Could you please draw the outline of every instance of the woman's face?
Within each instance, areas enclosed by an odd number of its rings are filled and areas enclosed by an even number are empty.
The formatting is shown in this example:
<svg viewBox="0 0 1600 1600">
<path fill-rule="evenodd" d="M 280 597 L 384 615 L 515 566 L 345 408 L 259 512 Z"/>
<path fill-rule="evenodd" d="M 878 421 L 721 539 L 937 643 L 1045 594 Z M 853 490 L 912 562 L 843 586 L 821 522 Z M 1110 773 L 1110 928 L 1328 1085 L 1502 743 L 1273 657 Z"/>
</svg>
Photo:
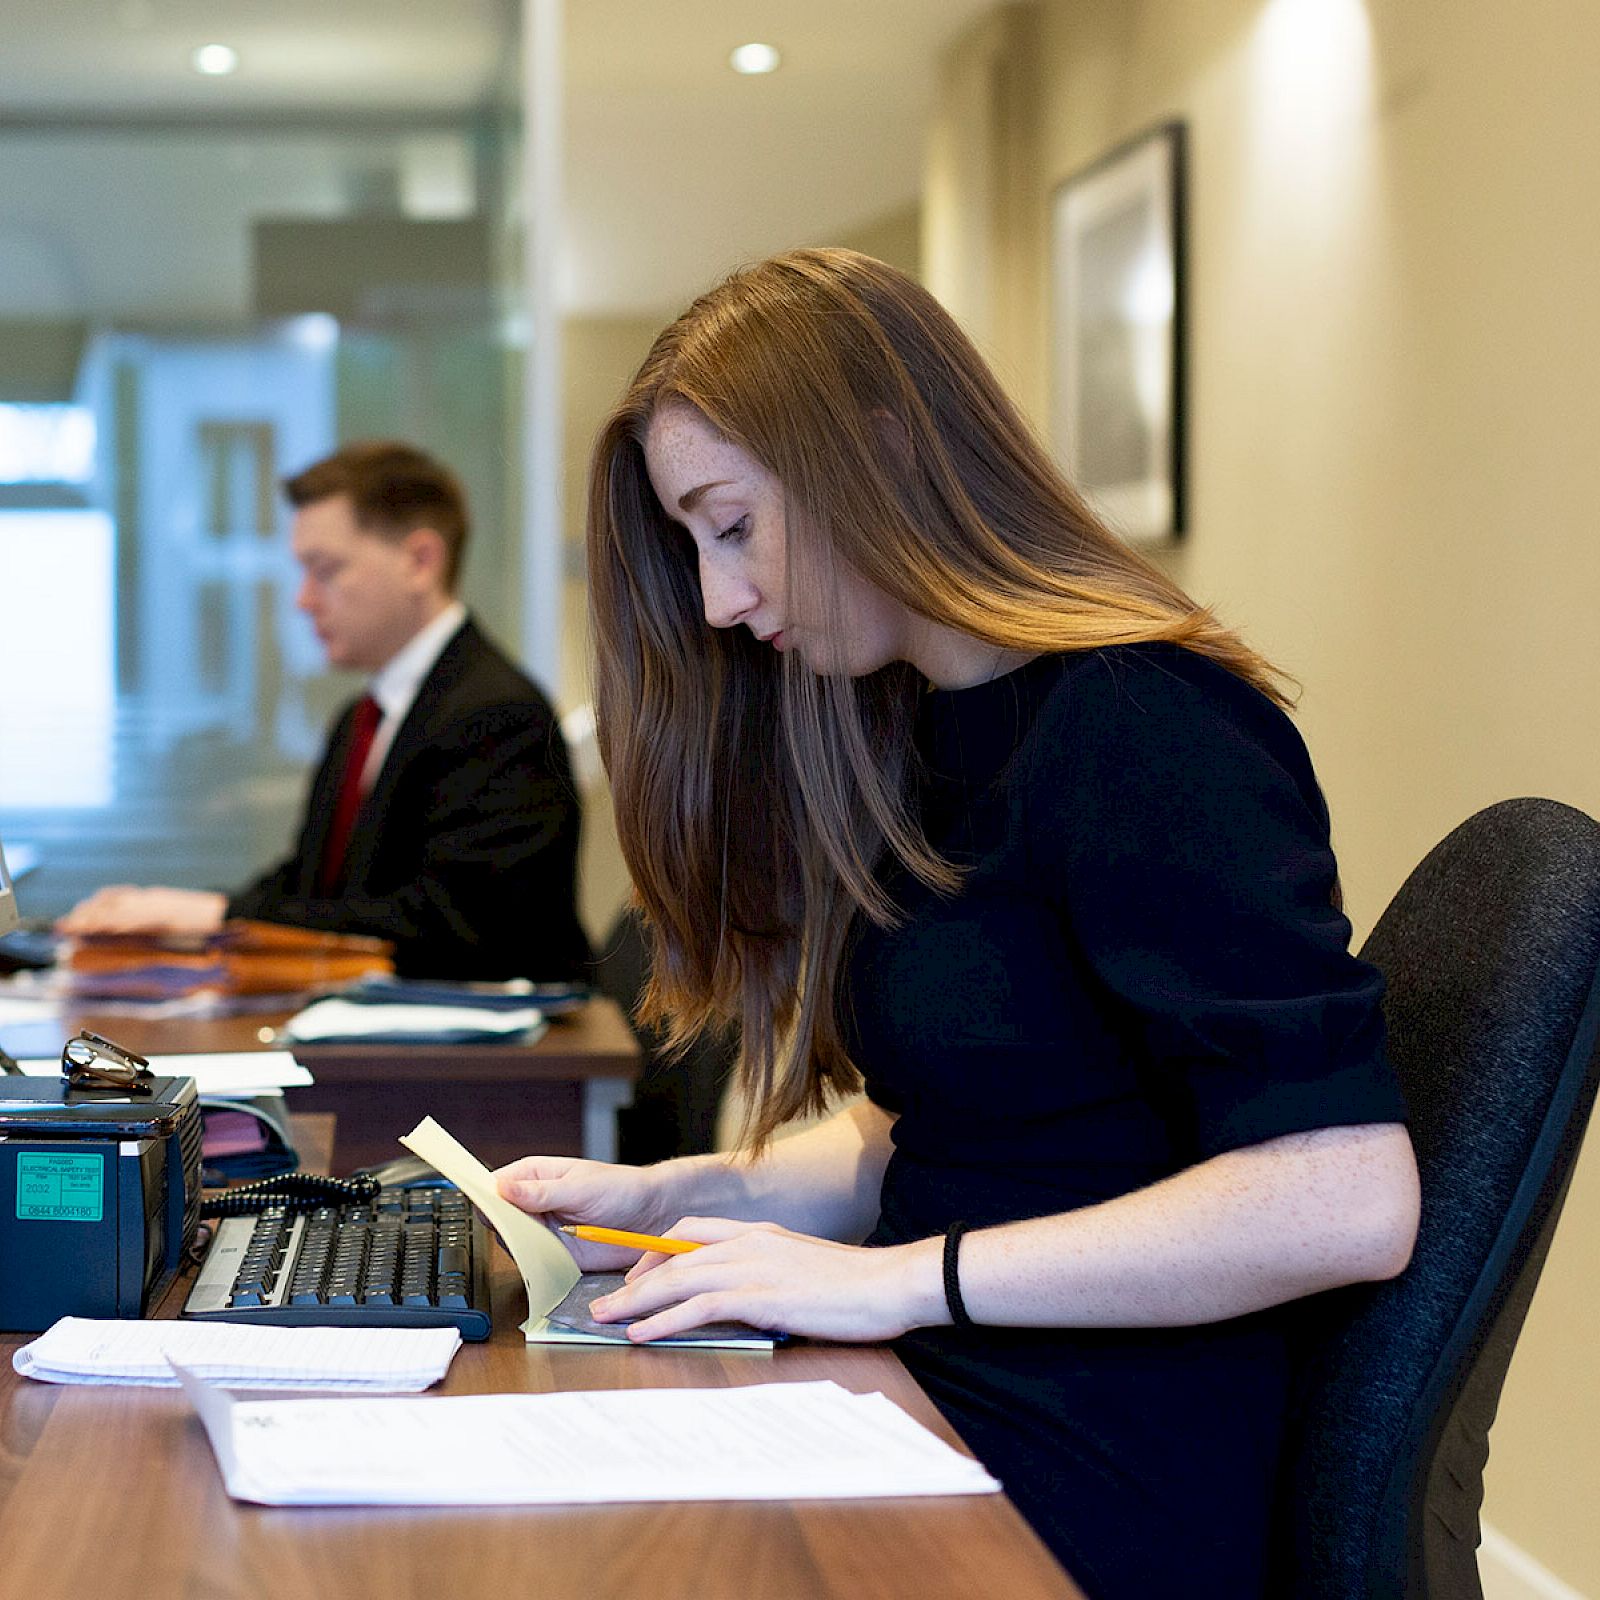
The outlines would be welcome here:
<svg viewBox="0 0 1600 1600">
<path fill-rule="evenodd" d="M 734 444 L 721 437 L 696 409 L 672 401 L 657 410 L 646 433 L 645 454 L 651 484 L 667 517 L 687 530 L 695 545 L 704 614 L 711 627 L 743 626 L 779 651 L 794 650 L 812 671 L 861 675 L 904 656 L 907 618 L 902 608 L 841 563 L 833 623 L 822 622 L 828 610 L 817 596 L 788 596 L 785 497 L 778 478 Z"/>
</svg>

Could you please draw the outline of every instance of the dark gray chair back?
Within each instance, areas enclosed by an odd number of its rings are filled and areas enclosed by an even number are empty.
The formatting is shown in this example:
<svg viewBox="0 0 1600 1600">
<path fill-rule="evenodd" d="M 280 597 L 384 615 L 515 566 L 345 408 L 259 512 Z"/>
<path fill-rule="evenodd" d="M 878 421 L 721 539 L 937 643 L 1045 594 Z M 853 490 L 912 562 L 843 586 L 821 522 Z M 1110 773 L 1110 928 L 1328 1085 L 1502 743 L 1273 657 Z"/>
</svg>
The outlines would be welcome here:
<svg viewBox="0 0 1600 1600">
<path fill-rule="evenodd" d="M 1481 1600 L 1476 1555 L 1488 1438 L 1505 1374 L 1560 1212 L 1600 1073 L 1600 823 L 1558 803 L 1524 798 L 1489 807 L 1459 826 L 1411 873 L 1361 952 L 1387 975 L 1386 1012 L 1392 1058 L 1409 1102 L 1424 1195 L 1421 1228 L 1412 1266 L 1394 1282 L 1322 1295 L 1299 1308 L 1299 1383 L 1286 1467 L 1278 1596 L 1310 1600 Z"/>
</svg>

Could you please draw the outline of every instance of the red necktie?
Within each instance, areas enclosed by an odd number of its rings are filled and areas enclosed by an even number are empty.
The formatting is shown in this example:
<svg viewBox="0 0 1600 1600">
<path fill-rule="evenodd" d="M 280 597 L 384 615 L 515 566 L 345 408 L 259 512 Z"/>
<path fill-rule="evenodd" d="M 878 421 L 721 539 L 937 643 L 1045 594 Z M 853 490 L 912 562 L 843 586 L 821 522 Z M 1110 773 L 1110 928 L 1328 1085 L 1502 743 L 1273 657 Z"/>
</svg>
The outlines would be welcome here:
<svg viewBox="0 0 1600 1600">
<path fill-rule="evenodd" d="M 354 710 L 345 763 L 334 813 L 324 845 L 318 876 L 318 892 L 326 896 L 336 890 L 342 880 L 345 858 L 362 798 L 361 778 L 383 713 L 376 701 L 368 694 L 358 702 Z"/>
</svg>

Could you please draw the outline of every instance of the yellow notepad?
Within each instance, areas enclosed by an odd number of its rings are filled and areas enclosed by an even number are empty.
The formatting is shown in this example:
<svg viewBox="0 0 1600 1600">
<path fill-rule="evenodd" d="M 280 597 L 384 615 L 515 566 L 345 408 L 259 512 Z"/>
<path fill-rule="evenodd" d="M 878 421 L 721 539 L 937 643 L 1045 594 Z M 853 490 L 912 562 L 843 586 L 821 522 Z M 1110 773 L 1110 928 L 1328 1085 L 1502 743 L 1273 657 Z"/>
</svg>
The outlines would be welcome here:
<svg viewBox="0 0 1600 1600">
<path fill-rule="evenodd" d="M 607 1278 L 606 1287 L 615 1287 L 615 1279 L 605 1274 L 583 1275 L 559 1237 L 548 1225 L 517 1208 L 499 1194 L 492 1175 L 483 1164 L 430 1116 L 399 1141 L 437 1169 L 473 1202 L 504 1241 L 522 1276 L 528 1297 L 529 1315 L 522 1328 L 529 1343 L 613 1345 L 629 1343 L 619 1327 L 607 1332 L 551 1320 L 551 1313 L 573 1314 L 563 1306 L 578 1307 L 602 1289 L 588 1280 Z M 777 1336 L 754 1329 L 719 1324 L 715 1330 L 674 1336 L 667 1342 L 674 1348 L 705 1348 L 771 1351 Z"/>
</svg>

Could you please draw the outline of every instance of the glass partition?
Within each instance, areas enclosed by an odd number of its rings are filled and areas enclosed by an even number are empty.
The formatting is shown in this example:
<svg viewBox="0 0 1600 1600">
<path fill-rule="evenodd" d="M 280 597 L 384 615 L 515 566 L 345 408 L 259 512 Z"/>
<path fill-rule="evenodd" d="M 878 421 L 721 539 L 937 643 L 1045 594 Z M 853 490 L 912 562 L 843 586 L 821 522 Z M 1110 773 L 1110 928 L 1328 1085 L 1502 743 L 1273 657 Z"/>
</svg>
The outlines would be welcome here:
<svg viewBox="0 0 1600 1600">
<path fill-rule="evenodd" d="M 464 477 L 476 524 L 464 582 L 466 599 L 508 647 L 517 644 L 518 368 L 515 331 L 514 108 L 500 103 L 466 115 L 215 124 L 130 117 L 77 126 L 54 118 L 0 129 L 0 832 L 37 853 L 27 912 L 50 917 L 102 882 L 141 881 L 228 888 L 285 849 L 328 718 L 356 684 L 326 672 L 311 628 L 298 613 L 279 479 L 350 438 L 399 435 L 437 453 Z"/>
</svg>

